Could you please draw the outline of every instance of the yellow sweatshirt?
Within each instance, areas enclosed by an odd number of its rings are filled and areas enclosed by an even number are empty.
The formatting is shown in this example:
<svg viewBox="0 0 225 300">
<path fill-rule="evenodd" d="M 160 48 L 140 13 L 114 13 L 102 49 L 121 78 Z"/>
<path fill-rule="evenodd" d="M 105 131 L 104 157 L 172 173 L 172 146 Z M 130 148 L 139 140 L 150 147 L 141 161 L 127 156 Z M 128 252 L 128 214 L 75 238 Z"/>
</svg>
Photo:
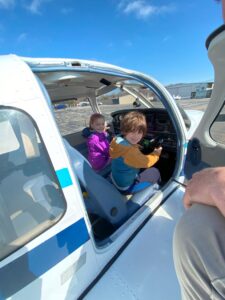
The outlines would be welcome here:
<svg viewBox="0 0 225 300">
<path fill-rule="evenodd" d="M 118 186 L 122 188 L 128 187 L 132 185 L 139 172 L 139 168 L 148 168 L 154 165 L 159 159 L 159 155 L 155 153 L 150 153 L 152 154 L 146 155 L 142 154 L 139 148 L 139 145 L 134 145 L 130 144 L 127 140 L 120 136 L 118 136 L 112 140 L 110 146 L 110 150 L 109 152 L 112 159 L 112 175 L 113 179 Z"/>
</svg>

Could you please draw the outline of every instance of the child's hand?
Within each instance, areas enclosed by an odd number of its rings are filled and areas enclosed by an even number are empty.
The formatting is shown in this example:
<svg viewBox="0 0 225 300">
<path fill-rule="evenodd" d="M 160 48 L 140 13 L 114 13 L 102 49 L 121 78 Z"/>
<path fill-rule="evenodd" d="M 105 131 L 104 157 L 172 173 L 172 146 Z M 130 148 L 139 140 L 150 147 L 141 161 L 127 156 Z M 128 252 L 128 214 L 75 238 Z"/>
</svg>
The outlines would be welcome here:
<svg viewBox="0 0 225 300">
<path fill-rule="evenodd" d="M 152 153 L 155 154 L 159 155 L 160 156 L 162 151 L 162 147 L 158 147 L 157 149 L 156 147 Z"/>
</svg>

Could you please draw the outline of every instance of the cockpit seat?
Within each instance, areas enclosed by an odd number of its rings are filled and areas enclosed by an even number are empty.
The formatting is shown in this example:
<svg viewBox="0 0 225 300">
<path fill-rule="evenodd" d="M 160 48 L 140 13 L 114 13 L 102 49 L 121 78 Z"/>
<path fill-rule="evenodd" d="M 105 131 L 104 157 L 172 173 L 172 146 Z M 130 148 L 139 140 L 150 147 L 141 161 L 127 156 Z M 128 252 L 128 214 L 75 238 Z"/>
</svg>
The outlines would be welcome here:
<svg viewBox="0 0 225 300">
<path fill-rule="evenodd" d="M 132 215 L 136 211 L 158 190 L 157 185 L 153 185 L 146 188 L 134 194 L 129 200 L 118 191 L 113 184 L 112 184 L 105 178 L 95 172 L 91 167 L 87 160 L 80 152 L 75 149 L 64 139 L 64 144 L 66 148 L 70 158 L 73 168 L 74 172 L 78 178 L 81 185 L 87 192 L 88 198 L 86 202 L 87 208 L 90 213 L 96 214 L 101 217 L 105 219 L 115 226 L 119 225 Z"/>
</svg>

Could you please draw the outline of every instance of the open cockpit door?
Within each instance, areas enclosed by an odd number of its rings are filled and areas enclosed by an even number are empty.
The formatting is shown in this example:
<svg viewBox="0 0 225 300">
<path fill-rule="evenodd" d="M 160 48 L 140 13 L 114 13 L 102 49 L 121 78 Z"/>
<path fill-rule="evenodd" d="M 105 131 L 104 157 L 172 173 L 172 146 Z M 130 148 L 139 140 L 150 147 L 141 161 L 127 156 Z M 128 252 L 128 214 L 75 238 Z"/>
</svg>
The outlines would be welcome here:
<svg viewBox="0 0 225 300">
<path fill-rule="evenodd" d="M 220 166 L 225 166 L 225 24 L 211 34 L 206 41 L 206 46 L 208 50 L 208 56 L 214 67 L 214 86 L 209 104 L 197 129 L 188 145 L 187 158 L 185 168 L 185 174 L 187 179 L 191 178 L 193 173 L 207 167 Z"/>
</svg>

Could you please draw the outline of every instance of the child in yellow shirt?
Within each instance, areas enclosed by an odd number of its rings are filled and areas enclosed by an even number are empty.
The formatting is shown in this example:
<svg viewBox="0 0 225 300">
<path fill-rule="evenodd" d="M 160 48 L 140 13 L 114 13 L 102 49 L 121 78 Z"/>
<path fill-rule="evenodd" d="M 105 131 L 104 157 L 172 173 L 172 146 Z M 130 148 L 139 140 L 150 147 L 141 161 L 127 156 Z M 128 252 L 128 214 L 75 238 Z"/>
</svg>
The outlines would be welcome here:
<svg viewBox="0 0 225 300">
<path fill-rule="evenodd" d="M 156 183 L 160 180 L 160 174 L 157 168 L 151 168 L 159 159 L 163 147 L 155 148 L 153 152 L 147 155 L 142 154 L 140 150 L 140 146 L 138 144 L 146 133 L 147 127 L 145 116 L 139 112 L 134 111 L 126 114 L 123 118 L 121 122 L 121 134 L 113 139 L 110 145 L 110 156 L 112 159 L 112 169 L 111 178 L 113 183 L 117 188 L 117 189 L 123 193 L 131 193 L 134 191 L 136 183 L 143 182 L 148 183 L 148 185 Z M 140 173 L 140 168 L 149 168 L 144 171 Z"/>
</svg>

